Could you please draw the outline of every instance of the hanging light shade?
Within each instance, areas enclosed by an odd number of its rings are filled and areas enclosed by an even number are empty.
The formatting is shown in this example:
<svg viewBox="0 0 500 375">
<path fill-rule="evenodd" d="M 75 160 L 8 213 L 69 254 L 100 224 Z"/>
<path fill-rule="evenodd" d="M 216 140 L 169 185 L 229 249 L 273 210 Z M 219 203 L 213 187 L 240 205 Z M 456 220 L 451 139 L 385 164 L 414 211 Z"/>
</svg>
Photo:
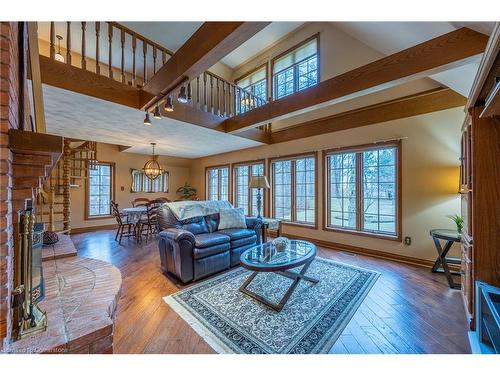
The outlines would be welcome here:
<svg viewBox="0 0 500 375">
<path fill-rule="evenodd" d="M 54 58 L 55 60 L 63 63 L 65 62 L 65 58 L 64 57 L 61 53 L 61 40 L 64 38 L 60 35 L 56 35 L 56 37 L 58 40 L 58 51 L 55 55 Z"/>
<path fill-rule="evenodd" d="M 156 143 L 151 143 L 153 150 L 152 154 L 152 158 L 146 162 L 143 168 L 143 171 L 146 176 L 152 180 L 156 179 L 158 177 L 162 174 L 163 170 L 157 160 L 157 155 L 155 155 L 154 150 Z"/>
<path fill-rule="evenodd" d="M 156 119 L 161 119 L 161 115 L 159 105 L 156 105 L 155 109 L 154 110 L 153 117 Z"/>
<path fill-rule="evenodd" d="M 164 106 L 165 111 L 169 112 L 173 112 L 174 108 L 173 109 L 173 104 L 171 96 L 168 96 L 165 103 L 165 108 Z"/>
<path fill-rule="evenodd" d="M 143 120 L 144 125 L 150 126 L 151 125 L 150 116 L 149 118 L 149 114 L 147 111 L 145 114 L 144 122 Z"/>
<path fill-rule="evenodd" d="M 180 103 L 184 103 L 184 104 L 188 102 L 188 98 L 186 92 L 186 88 L 183 84 L 183 86 L 181 86 L 180 91 L 178 95 L 178 100 Z"/>
</svg>

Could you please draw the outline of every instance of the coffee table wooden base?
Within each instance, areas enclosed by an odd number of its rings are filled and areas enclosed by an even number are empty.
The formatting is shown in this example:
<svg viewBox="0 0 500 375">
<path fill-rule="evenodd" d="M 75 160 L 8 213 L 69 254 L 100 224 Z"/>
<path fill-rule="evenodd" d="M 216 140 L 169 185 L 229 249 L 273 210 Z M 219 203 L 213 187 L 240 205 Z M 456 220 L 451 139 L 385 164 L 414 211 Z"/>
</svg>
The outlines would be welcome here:
<svg viewBox="0 0 500 375">
<path fill-rule="evenodd" d="M 283 271 L 272 271 L 275 273 L 288 278 L 294 280 L 278 304 L 273 303 L 264 297 L 251 291 L 247 288 L 248 286 L 258 274 L 263 271 L 257 271 L 253 272 L 241 286 L 239 289 L 241 292 L 260 302 L 274 310 L 278 312 L 281 311 L 300 281 L 300 280 L 304 280 L 313 283 L 318 283 L 319 280 L 305 275 L 313 259 L 303 266 L 300 272 L 295 272 L 287 270 Z"/>
</svg>

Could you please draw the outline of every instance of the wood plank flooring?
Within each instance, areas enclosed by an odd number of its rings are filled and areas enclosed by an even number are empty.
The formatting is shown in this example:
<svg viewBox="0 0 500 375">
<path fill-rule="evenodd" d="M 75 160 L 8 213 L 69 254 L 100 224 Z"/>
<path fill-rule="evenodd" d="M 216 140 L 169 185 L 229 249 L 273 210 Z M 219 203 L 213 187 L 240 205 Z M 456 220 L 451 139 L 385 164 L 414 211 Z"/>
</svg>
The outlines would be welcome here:
<svg viewBox="0 0 500 375">
<path fill-rule="evenodd" d="M 382 272 L 380 277 L 332 349 L 330 353 L 379 353 L 470 353 L 467 337 L 467 324 L 459 290 L 449 289 L 443 275 L 431 273 L 429 269 L 327 249 L 318 248 L 318 256 Z M 166 278 L 159 270 L 159 256 L 156 240 L 152 239 L 147 243 L 136 245 L 133 240 L 124 239 L 121 245 L 114 241 L 114 231 L 96 231 L 71 236 L 80 255 L 110 262 L 119 268 L 123 276 L 122 294 L 118 307 L 114 344 L 114 353 L 214 353 L 210 347 L 161 298 L 173 293 L 184 287 L 174 279 Z"/>
</svg>

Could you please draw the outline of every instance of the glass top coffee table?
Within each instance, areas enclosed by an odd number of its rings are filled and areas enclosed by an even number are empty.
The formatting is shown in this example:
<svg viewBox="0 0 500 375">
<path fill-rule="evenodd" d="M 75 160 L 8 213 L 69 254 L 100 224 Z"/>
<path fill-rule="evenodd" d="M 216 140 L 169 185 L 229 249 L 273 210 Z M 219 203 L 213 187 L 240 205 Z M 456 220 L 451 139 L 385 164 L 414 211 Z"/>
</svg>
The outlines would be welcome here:
<svg viewBox="0 0 500 375">
<path fill-rule="evenodd" d="M 278 250 L 271 241 L 251 248 L 242 253 L 240 259 L 240 264 L 245 268 L 254 271 L 241 286 L 239 290 L 243 293 L 253 298 L 278 312 L 281 311 L 300 281 L 303 280 L 313 283 L 318 283 L 319 280 L 305 275 L 309 267 L 316 255 L 316 249 L 315 245 L 309 242 L 300 240 L 289 240 L 288 245 L 282 250 Z M 287 278 L 294 280 L 278 304 L 274 303 L 246 288 L 260 272 L 273 272 Z M 300 272 L 291 271 L 291 269 L 303 266 Z"/>
</svg>

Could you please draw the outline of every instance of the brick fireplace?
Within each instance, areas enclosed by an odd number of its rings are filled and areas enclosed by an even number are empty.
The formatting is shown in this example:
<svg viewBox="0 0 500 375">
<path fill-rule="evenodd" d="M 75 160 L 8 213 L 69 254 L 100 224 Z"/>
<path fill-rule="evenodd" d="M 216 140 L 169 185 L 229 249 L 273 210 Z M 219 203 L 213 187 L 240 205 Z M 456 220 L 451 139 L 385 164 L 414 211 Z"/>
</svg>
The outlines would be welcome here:
<svg viewBox="0 0 500 375">
<path fill-rule="evenodd" d="M 9 299 L 12 289 L 12 264 L 14 245 L 13 240 L 12 189 L 13 185 L 12 170 L 12 154 L 8 146 L 8 133 L 10 129 L 17 129 L 22 128 L 19 113 L 19 53 L 18 22 L 0 22 L 0 52 L 1 56 L 0 65 L 0 183 L 0 286 L 0 351 L 4 346 L 4 341 L 10 339 L 11 323 L 11 315 Z"/>
<path fill-rule="evenodd" d="M 0 22 L 0 29 L 0 232 L 0 352 L 37 353 L 112 353 L 115 314 L 121 288 L 121 274 L 117 268 L 108 263 L 78 256 L 70 237 L 66 235 L 60 235 L 60 240 L 56 245 L 44 249 L 42 264 L 46 281 L 46 295 L 39 307 L 47 313 L 48 329 L 14 342 L 11 337 L 13 319 L 10 299 L 14 285 L 14 222 L 17 218 L 17 210 L 23 208 L 25 199 L 35 197 L 37 190 L 49 175 L 63 151 L 63 137 L 31 132 L 30 122 L 26 120 L 29 113 L 26 78 L 26 61 L 28 40 L 25 22 Z M 59 283 L 62 278 L 67 288 L 62 291 Z"/>
</svg>

